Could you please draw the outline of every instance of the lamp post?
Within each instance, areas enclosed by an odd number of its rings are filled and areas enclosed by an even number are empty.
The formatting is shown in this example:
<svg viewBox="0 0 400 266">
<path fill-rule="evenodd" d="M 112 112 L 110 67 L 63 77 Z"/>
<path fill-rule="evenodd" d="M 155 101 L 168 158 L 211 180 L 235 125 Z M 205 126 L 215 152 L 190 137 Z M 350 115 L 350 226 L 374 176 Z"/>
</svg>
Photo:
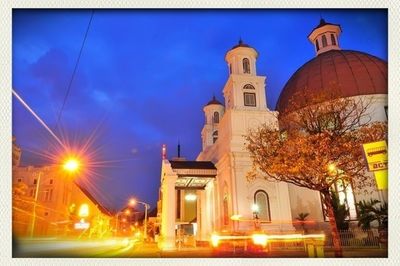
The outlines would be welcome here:
<svg viewBox="0 0 400 266">
<path fill-rule="evenodd" d="M 36 184 L 35 195 L 34 200 L 33 211 L 31 227 L 30 232 L 30 237 L 33 238 L 34 234 L 35 225 L 36 221 L 36 209 L 38 198 L 39 189 L 42 172 L 40 171 L 38 174 L 38 178 Z"/>
<path fill-rule="evenodd" d="M 259 216 L 258 218 L 259 210 L 259 206 L 257 204 L 253 204 L 251 208 L 253 213 L 253 218 L 255 226 L 255 230 L 259 230 L 260 229 L 259 224 Z"/>
<path fill-rule="evenodd" d="M 136 204 L 137 203 L 143 204 L 145 208 L 145 215 L 144 220 L 145 218 L 144 227 L 144 239 L 147 240 L 147 218 L 148 210 L 150 207 L 150 205 L 144 202 L 138 201 L 134 199 L 131 199 L 129 202 L 130 205 L 132 206 Z"/>
</svg>

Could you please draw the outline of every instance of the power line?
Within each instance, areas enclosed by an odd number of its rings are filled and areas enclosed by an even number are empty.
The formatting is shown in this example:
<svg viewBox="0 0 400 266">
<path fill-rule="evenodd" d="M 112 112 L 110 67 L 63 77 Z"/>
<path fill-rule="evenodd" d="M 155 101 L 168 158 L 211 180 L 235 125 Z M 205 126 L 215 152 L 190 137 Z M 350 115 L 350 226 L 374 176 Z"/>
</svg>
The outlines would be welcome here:
<svg viewBox="0 0 400 266">
<path fill-rule="evenodd" d="M 87 37 L 94 14 L 94 10 L 92 8 L 91 13 L 91 15 L 85 34 L 80 50 L 78 56 L 72 75 L 67 88 L 67 91 L 64 98 L 58 117 L 56 125 L 58 125 L 60 121 L 63 110 L 70 92 L 71 86 L 74 79 L 77 68 L 81 57 L 82 53 Z"/>
</svg>

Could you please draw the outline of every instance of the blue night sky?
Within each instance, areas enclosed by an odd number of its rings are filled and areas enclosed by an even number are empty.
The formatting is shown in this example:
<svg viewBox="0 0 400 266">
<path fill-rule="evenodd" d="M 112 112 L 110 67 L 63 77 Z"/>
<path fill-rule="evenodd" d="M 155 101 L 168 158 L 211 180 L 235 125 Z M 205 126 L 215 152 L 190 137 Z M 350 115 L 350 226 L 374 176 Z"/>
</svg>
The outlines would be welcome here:
<svg viewBox="0 0 400 266">
<path fill-rule="evenodd" d="M 96 161 L 113 161 L 96 168 L 96 174 L 80 178 L 90 181 L 89 190 L 109 209 L 121 208 L 131 196 L 150 203 L 153 209 L 158 198 L 161 164 L 161 145 L 166 144 L 169 158 L 176 156 L 176 147 L 179 139 L 181 146 L 181 155 L 194 161 L 201 150 L 201 131 L 204 121 L 203 107 L 214 95 L 223 103 L 222 90 L 228 76 L 228 68 L 224 58 L 226 52 L 237 43 L 240 37 L 258 51 L 257 73 L 267 77 L 266 90 L 269 108 L 274 109 L 280 92 L 288 79 L 300 66 L 315 56 L 314 49 L 306 37 L 319 22 L 321 15 L 327 22 L 340 24 L 343 31 L 339 41 L 342 49 L 359 50 L 387 60 L 387 10 L 302 10 L 96 10 L 87 37 L 71 88 L 62 113 L 61 122 L 63 136 L 76 145 L 83 142 L 95 131 L 92 149 L 96 149 Z M 91 10 L 14 10 L 12 24 L 12 53 L 13 88 L 51 128 L 56 128 L 57 117 L 60 111 L 82 43 L 91 14 Z M 13 98 L 13 134 L 23 151 L 22 165 L 40 165 L 53 163 L 38 154 L 44 151 L 52 153 L 55 145 L 50 135 L 20 103 Z"/>
</svg>

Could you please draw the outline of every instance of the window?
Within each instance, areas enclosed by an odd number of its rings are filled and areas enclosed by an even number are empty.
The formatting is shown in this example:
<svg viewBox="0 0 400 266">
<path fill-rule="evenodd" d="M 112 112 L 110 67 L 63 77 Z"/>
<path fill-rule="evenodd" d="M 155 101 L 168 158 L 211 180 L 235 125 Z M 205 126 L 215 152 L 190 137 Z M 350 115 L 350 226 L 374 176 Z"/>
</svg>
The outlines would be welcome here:
<svg viewBox="0 0 400 266">
<path fill-rule="evenodd" d="M 46 212 L 45 211 L 44 216 L 48 216 L 48 214 L 50 213 Z"/>
<path fill-rule="evenodd" d="M 219 123 L 219 113 L 218 112 L 214 112 L 213 118 L 213 122 L 215 123 Z"/>
<path fill-rule="evenodd" d="M 256 97 L 255 93 L 249 93 L 245 92 L 244 95 L 244 105 L 247 106 L 254 106 L 255 108 L 256 104 Z"/>
<path fill-rule="evenodd" d="M 218 131 L 216 131 L 212 134 L 213 138 L 213 143 L 215 143 L 217 141 L 218 137 Z"/>
<path fill-rule="evenodd" d="M 265 191 L 261 190 L 259 190 L 255 192 L 254 197 L 254 202 L 258 207 L 258 218 L 261 220 L 271 221 L 270 210 L 269 199 L 268 195 Z"/>
<path fill-rule="evenodd" d="M 53 183 L 53 179 L 50 179 L 49 182 L 50 185 L 54 184 Z"/>
<path fill-rule="evenodd" d="M 336 40 L 334 34 L 331 34 L 331 41 L 332 45 L 336 45 Z"/>
<path fill-rule="evenodd" d="M 17 180 L 18 183 L 22 182 L 22 180 L 23 179 L 19 178 Z"/>
<path fill-rule="evenodd" d="M 255 90 L 254 86 L 251 85 L 251 84 L 247 84 L 242 88 L 244 89 L 248 90 L 246 89 Z"/>
<path fill-rule="evenodd" d="M 316 49 L 318 52 L 320 48 L 319 45 L 318 38 L 316 41 Z"/>
<path fill-rule="evenodd" d="M 37 183 L 37 179 L 34 179 L 33 182 L 34 185 L 38 184 Z"/>
<path fill-rule="evenodd" d="M 233 65 L 229 64 L 229 73 L 232 74 L 232 66 Z"/>
<path fill-rule="evenodd" d="M 49 189 L 46 189 L 44 193 L 45 193 L 44 198 L 45 201 L 48 201 L 49 195 Z"/>
<path fill-rule="evenodd" d="M 52 195 L 53 189 L 46 189 L 44 193 L 45 193 L 44 198 L 45 201 L 51 201 L 52 199 Z"/>
<path fill-rule="evenodd" d="M 176 190 L 176 218 L 178 220 L 182 219 L 181 218 L 181 190 Z"/>
<path fill-rule="evenodd" d="M 322 46 L 325 47 L 327 46 L 327 40 L 325 35 L 323 35 L 322 38 Z"/>
<path fill-rule="evenodd" d="M 245 58 L 243 60 L 243 72 L 249 74 L 250 74 L 250 68 L 249 59 Z"/>
</svg>

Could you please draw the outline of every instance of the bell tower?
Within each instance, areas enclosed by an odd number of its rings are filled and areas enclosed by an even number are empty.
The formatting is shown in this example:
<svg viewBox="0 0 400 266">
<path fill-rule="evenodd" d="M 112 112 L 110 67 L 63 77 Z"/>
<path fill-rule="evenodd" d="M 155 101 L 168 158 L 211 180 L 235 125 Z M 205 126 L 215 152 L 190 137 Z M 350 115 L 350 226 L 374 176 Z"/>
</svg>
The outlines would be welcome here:
<svg viewBox="0 0 400 266">
<path fill-rule="evenodd" d="M 322 17 L 319 24 L 316 28 L 315 27 L 309 35 L 308 38 L 315 48 L 316 54 L 317 56 L 322 53 L 332 50 L 341 50 L 339 43 L 339 35 L 342 33 L 340 25 L 337 24 L 327 23 Z"/>
<path fill-rule="evenodd" d="M 226 53 L 225 59 L 228 64 L 229 77 L 226 83 L 223 91 L 225 99 L 225 105 L 226 109 L 264 110 L 267 108 L 265 90 L 265 81 L 266 77 L 257 75 L 256 66 L 256 61 L 258 54 L 256 50 L 245 43 L 240 39 L 237 45 L 236 45 Z"/>
<path fill-rule="evenodd" d="M 202 146 L 204 151 L 208 146 L 213 145 L 218 139 L 218 135 L 219 125 L 225 110 L 224 106 L 213 96 L 212 100 L 207 103 L 204 107 L 203 110 L 205 114 L 205 124 L 203 128 L 201 133 L 202 137 Z"/>
</svg>

